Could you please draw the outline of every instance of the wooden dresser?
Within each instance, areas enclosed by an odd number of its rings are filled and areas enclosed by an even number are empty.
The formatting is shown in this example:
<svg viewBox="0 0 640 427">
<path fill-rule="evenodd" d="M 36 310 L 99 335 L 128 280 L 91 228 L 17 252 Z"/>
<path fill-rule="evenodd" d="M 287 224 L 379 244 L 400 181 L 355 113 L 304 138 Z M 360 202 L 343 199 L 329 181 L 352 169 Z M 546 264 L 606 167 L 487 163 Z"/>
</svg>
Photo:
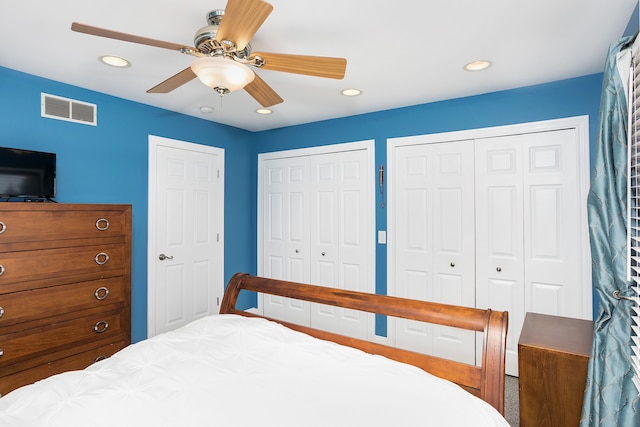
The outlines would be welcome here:
<svg viewBox="0 0 640 427">
<path fill-rule="evenodd" d="M 130 344 L 131 336 L 131 205 L 104 205 L 6 202 L 0 204 L 0 394 L 5 394 L 16 388 L 64 371 L 82 369 Z"/>
<path fill-rule="evenodd" d="M 518 349 L 520 417 L 520 427 L 559 427 L 578 427 L 580 419 L 594 329 L 592 321 L 532 313 L 527 313 L 519 340 Z"/>
</svg>

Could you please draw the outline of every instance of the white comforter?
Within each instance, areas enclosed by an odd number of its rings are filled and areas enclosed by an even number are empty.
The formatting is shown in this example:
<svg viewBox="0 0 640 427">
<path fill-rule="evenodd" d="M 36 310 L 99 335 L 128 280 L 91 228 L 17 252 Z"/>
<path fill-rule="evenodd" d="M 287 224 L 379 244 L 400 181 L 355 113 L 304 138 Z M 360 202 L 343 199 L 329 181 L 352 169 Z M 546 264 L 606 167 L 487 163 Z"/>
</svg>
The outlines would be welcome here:
<svg viewBox="0 0 640 427">
<path fill-rule="evenodd" d="M 130 346 L 117 354 L 82 371 L 67 372 L 19 389 L 0 399 L 0 427 L 31 426 L 230 426 L 391 426 L 508 426 L 507 422 L 489 405 L 451 383 L 432 376 L 417 368 L 308 336 L 265 320 L 231 315 L 217 315 L 198 320 L 185 327 Z"/>
</svg>

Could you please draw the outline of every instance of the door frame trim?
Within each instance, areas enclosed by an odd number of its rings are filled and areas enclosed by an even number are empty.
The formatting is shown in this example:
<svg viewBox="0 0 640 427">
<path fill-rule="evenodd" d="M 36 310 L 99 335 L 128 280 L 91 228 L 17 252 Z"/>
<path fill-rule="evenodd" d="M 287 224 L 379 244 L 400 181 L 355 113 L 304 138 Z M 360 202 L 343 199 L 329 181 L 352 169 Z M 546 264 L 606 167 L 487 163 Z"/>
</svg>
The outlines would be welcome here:
<svg viewBox="0 0 640 427">
<path fill-rule="evenodd" d="M 221 297 L 224 291 L 224 180 L 225 150 L 221 148 L 152 135 L 148 136 L 148 212 L 147 235 L 147 338 L 156 335 L 155 318 L 156 313 L 155 300 L 155 290 L 156 280 L 154 271 L 156 260 L 155 254 L 156 238 L 154 231 L 156 226 L 156 214 L 155 210 L 157 185 L 156 175 L 157 171 L 157 148 L 160 146 L 212 154 L 220 156 L 220 173 L 219 182 L 221 198 L 223 202 L 221 216 L 219 253 L 215 255 L 215 259 L 219 260 L 221 266 L 218 278 L 212 278 L 221 284 L 219 291 Z"/>
<path fill-rule="evenodd" d="M 468 140 L 568 129 L 576 129 L 578 142 L 579 187 L 579 196 L 584 209 L 577 220 L 583 233 L 584 239 L 580 247 L 582 263 L 581 268 L 581 283 L 585 283 L 585 291 L 580 297 L 580 307 L 583 319 L 593 319 L 593 299 L 591 273 L 591 262 L 588 221 L 586 205 L 590 182 L 590 165 L 589 116 L 584 115 L 572 117 L 467 130 L 387 139 L 387 167 L 388 171 L 387 186 L 388 207 L 394 206 L 394 178 L 393 167 L 395 160 L 395 148 L 402 146 L 436 143 L 443 143 L 464 140 Z M 388 250 L 387 269 L 387 283 L 388 295 L 394 295 L 396 290 L 393 280 L 395 276 L 394 249 L 394 214 L 393 209 L 388 209 L 387 214 Z M 393 326 L 393 319 L 389 319 L 388 334 L 390 342 L 395 343 L 395 334 Z"/>
</svg>

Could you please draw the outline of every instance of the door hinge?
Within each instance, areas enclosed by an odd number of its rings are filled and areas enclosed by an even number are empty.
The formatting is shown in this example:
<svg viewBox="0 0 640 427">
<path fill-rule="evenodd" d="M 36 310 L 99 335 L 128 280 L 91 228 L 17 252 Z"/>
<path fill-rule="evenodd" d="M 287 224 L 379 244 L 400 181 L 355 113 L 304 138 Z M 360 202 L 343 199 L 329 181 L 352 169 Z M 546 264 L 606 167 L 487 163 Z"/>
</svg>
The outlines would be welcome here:
<svg viewBox="0 0 640 427">
<path fill-rule="evenodd" d="M 218 297 L 217 296 L 216 301 L 217 306 L 220 306 L 220 298 Z"/>
<path fill-rule="evenodd" d="M 218 242 L 220 241 L 220 237 L 219 233 L 216 233 L 216 241 Z"/>
<path fill-rule="evenodd" d="M 220 171 L 218 168 L 217 173 L 217 177 L 219 180 L 220 176 Z"/>
</svg>

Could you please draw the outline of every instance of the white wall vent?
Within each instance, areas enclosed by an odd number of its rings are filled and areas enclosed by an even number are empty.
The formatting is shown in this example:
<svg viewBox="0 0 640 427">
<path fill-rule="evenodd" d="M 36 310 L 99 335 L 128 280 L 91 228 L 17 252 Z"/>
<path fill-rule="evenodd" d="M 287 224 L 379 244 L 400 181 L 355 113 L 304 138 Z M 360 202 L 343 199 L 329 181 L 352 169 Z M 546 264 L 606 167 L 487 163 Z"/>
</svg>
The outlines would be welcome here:
<svg viewBox="0 0 640 427">
<path fill-rule="evenodd" d="M 41 93 L 41 116 L 43 117 L 56 119 L 91 125 L 97 126 L 97 105 L 43 93 Z"/>
</svg>

